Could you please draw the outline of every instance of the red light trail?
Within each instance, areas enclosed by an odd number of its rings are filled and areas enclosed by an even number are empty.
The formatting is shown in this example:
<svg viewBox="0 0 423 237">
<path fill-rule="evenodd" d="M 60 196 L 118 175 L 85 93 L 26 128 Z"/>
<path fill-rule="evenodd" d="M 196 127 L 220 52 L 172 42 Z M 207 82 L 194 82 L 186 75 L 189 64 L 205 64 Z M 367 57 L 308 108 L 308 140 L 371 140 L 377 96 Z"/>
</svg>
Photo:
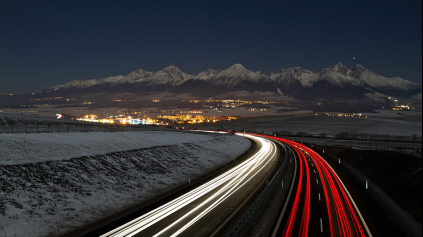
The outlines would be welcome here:
<svg viewBox="0 0 423 237">
<path fill-rule="evenodd" d="M 286 144 L 294 150 L 299 160 L 299 171 L 297 188 L 292 206 L 283 231 L 282 237 L 294 236 L 297 232 L 299 237 L 303 237 L 308 236 L 309 230 L 310 206 L 310 177 L 311 173 L 309 165 L 307 161 L 307 157 L 309 158 L 312 166 L 315 166 L 320 181 L 316 179 L 317 184 L 322 186 L 324 193 L 325 201 L 329 223 L 330 228 L 329 232 L 331 237 L 339 236 L 346 237 L 370 237 L 372 236 L 357 207 L 340 179 L 332 168 L 321 156 L 311 149 L 299 143 L 284 139 L 267 136 L 263 136 L 278 140 Z M 304 200 L 304 206 L 300 205 L 300 200 Z M 297 230 L 294 229 L 299 226 Z"/>
</svg>

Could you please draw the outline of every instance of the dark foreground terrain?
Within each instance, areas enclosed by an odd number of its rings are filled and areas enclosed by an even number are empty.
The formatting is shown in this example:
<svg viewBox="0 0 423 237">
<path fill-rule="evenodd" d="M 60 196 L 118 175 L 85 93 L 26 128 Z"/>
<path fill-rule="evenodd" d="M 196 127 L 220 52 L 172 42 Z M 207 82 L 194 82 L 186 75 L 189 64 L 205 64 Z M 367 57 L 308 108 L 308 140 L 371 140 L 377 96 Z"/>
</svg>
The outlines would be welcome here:
<svg viewBox="0 0 423 237">
<path fill-rule="evenodd" d="M 341 158 L 343 162 L 346 162 L 362 173 L 383 190 L 403 208 L 407 211 L 422 225 L 422 158 L 391 151 L 362 151 L 345 148 L 326 147 L 325 150 L 336 156 Z"/>
</svg>

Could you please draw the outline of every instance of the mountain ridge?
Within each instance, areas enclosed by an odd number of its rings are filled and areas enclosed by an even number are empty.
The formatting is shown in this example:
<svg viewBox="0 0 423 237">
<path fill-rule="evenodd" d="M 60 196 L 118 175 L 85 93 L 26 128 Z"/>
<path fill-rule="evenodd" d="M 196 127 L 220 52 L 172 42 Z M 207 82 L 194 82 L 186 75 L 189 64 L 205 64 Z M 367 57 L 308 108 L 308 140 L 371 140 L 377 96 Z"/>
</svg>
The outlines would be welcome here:
<svg viewBox="0 0 423 237">
<path fill-rule="evenodd" d="M 183 72 L 177 67 L 172 65 L 156 72 L 152 72 L 139 69 L 125 76 L 121 75 L 98 79 L 82 80 L 77 80 L 49 88 L 52 89 L 68 89 L 73 87 L 80 88 L 85 88 L 96 85 L 110 83 L 114 85 L 119 84 L 136 84 L 153 86 L 160 85 L 178 86 L 190 80 L 208 81 L 215 85 L 236 86 L 244 81 L 256 82 L 261 81 L 283 85 L 300 84 L 304 87 L 311 87 L 322 80 L 341 87 L 345 84 L 375 88 L 379 88 L 398 89 L 403 91 L 421 88 L 421 84 L 416 83 L 397 77 L 389 78 L 381 76 L 359 64 L 348 66 L 344 65 L 340 62 L 323 69 L 319 72 L 315 72 L 303 68 L 299 66 L 280 70 L 279 72 L 268 75 L 260 72 L 254 72 L 249 70 L 240 64 L 235 64 L 224 70 L 208 69 L 196 75 L 191 75 Z"/>
<path fill-rule="evenodd" d="M 370 70 L 359 64 L 346 66 L 338 62 L 317 72 L 305 69 L 299 66 L 282 69 L 278 72 L 267 75 L 259 71 L 254 72 L 239 64 L 235 64 L 225 70 L 219 70 L 210 68 L 195 75 L 187 74 L 174 65 L 169 66 L 156 72 L 147 71 L 140 69 L 134 71 L 125 76 L 120 75 L 111 77 L 70 82 L 47 89 L 46 92 L 54 91 L 58 94 L 62 93 L 98 93 L 105 92 L 116 93 L 127 92 L 139 94 L 166 91 L 177 94 L 186 93 L 201 96 L 212 96 L 223 92 L 246 91 L 252 92 L 259 91 L 272 92 L 278 94 L 283 93 L 301 99 L 333 98 L 338 99 L 363 99 L 367 93 L 374 91 L 381 94 L 409 98 L 421 92 L 422 85 L 397 77 L 389 78 L 382 76 Z"/>
</svg>

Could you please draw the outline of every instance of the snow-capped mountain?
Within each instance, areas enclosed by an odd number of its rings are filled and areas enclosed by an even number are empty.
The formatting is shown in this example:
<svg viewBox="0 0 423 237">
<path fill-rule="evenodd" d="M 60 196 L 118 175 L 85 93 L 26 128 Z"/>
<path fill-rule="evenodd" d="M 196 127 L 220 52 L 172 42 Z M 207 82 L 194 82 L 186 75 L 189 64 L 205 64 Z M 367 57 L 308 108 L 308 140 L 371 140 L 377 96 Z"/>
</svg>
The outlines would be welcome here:
<svg viewBox="0 0 423 237">
<path fill-rule="evenodd" d="M 126 76 L 118 76 L 99 79 L 93 79 L 82 81 L 77 80 L 61 85 L 52 87 L 51 89 L 62 89 L 79 88 L 79 89 L 102 85 L 106 84 L 110 84 L 110 86 L 114 86 L 124 84 L 133 84 L 154 86 L 159 85 L 166 85 L 175 86 L 180 85 L 187 80 L 193 78 L 193 76 L 185 73 L 175 66 L 172 65 L 156 72 L 151 72 L 140 69 L 130 73 Z"/>
<path fill-rule="evenodd" d="M 118 76 L 113 76 L 105 78 L 98 79 L 82 80 L 76 80 L 65 84 L 52 87 L 51 89 L 67 89 L 74 88 L 79 89 L 86 88 L 102 84 L 110 83 L 112 84 L 116 84 L 121 83 L 125 76 L 120 75 Z"/>
<path fill-rule="evenodd" d="M 186 81 L 193 78 L 193 76 L 185 73 L 181 71 L 178 67 L 177 67 L 173 65 L 170 66 L 165 68 L 154 73 L 150 76 L 142 83 L 151 86 L 162 85 L 166 85 L 177 86 L 182 84 Z"/>
<path fill-rule="evenodd" d="M 397 78 L 387 78 L 377 74 L 371 70 L 367 69 L 361 65 L 346 66 L 339 62 L 338 63 L 322 70 L 319 74 L 318 79 L 314 81 L 313 85 L 321 81 L 325 81 L 331 84 L 339 86 L 350 85 L 377 89 L 390 90 L 399 90 L 403 91 L 412 90 L 416 89 L 421 88 L 421 85 L 396 77 Z"/>
<path fill-rule="evenodd" d="M 129 92 L 141 93 L 151 91 L 170 90 L 179 93 L 201 93 L 201 91 L 218 92 L 224 89 L 226 92 L 243 90 L 248 91 L 268 91 L 275 92 L 280 91 L 300 97 L 304 95 L 316 97 L 322 95 L 331 96 L 328 90 L 329 87 L 335 96 L 342 97 L 344 93 L 354 91 L 354 95 L 359 94 L 363 95 L 370 90 L 384 94 L 396 93 L 410 97 L 421 92 L 422 85 L 399 78 L 386 78 L 360 65 L 346 66 L 339 62 L 323 69 L 319 72 L 315 72 L 299 67 L 283 69 L 279 72 L 268 75 L 258 72 L 251 71 L 240 64 L 236 64 L 224 70 L 209 69 L 196 75 L 191 75 L 183 72 L 175 66 L 170 66 L 156 72 L 151 72 L 140 69 L 125 76 L 119 76 L 81 81 L 75 81 L 50 88 L 49 91 L 77 90 L 84 89 L 88 93 L 91 87 L 97 92 L 104 90 L 116 92 Z"/>
<path fill-rule="evenodd" d="M 421 87 L 421 85 L 403 79 L 398 77 L 392 78 L 388 78 L 381 76 L 370 70 L 365 68 L 361 65 L 349 66 L 349 68 L 351 77 L 357 77 L 368 86 L 374 88 L 384 88 L 390 90 L 400 89 L 404 91 L 411 90 Z"/>
<path fill-rule="evenodd" d="M 314 86 L 323 83 L 327 85 L 341 87 L 350 86 L 354 86 L 368 88 L 376 88 L 387 90 L 399 90 L 406 91 L 421 88 L 421 84 L 414 83 L 397 77 L 395 78 L 388 78 L 381 76 L 359 64 L 351 66 L 346 66 L 339 62 L 328 67 L 317 73 L 298 67 L 291 68 L 282 70 L 278 73 L 274 73 L 269 77 L 278 84 L 283 85 L 291 86 L 291 85 L 300 83 L 305 88 Z"/>
<path fill-rule="evenodd" d="M 268 76 L 260 72 L 254 72 L 249 70 L 240 64 L 234 64 L 234 65 L 225 70 L 217 70 L 211 69 L 202 72 L 193 78 L 197 79 L 207 81 L 211 84 L 220 86 L 233 87 L 239 85 L 241 82 L 246 81 L 254 83 L 258 82 L 262 80 L 269 80 Z"/>
<path fill-rule="evenodd" d="M 216 70 L 211 68 L 207 70 L 199 73 L 198 75 L 193 78 L 196 80 L 210 80 L 212 78 L 216 77 L 216 75 L 217 75 L 223 70 Z"/>
<path fill-rule="evenodd" d="M 216 76 L 211 78 L 211 81 L 212 79 L 214 85 L 237 86 L 240 82 L 244 81 L 248 81 L 256 83 L 257 82 L 264 79 L 268 79 L 268 76 L 260 72 L 253 72 L 245 68 L 243 65 L 239 64 L 235 64 L 229 68 L 220 72 Z"/>
<path fill-rule="evenodd" d="M 124 77 L 121 81 L 121 83 L 142 83 L 147 78 L 154 74 L 153 73 L 153 72 L 144 71 L 142 68 L 131 73 Z"/>
<path fill-rule="evenodd" d="M 270 79 L 276 83 L 280 88 L 291 89 L 303 87 L 311 86 L 313 80 L 317 79 L 317 75 L 313 72 L 305 69 L 301 67 L 292 67 L 294 68 L 283 69 L 278 73 L 273 73 L 270 75 Z"/>
</svg>

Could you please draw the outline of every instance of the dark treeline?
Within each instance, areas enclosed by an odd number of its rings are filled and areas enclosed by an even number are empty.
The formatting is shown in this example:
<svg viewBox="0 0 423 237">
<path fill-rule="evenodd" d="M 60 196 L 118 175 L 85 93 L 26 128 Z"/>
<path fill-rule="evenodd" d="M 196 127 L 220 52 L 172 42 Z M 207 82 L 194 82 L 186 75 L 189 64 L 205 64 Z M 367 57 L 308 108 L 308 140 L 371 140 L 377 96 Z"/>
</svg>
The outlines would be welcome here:
<svg viewBox="0 0 423 237">
<path fill-rule="evenodd" d="M 376 134 L 356 133 L 352 133 L 345 132 L 336 134 L 333 138 L 341 140 L 346 140 L 369 141 L 376 141 L 399 142 L 414 142 L 418 143 L 422 142 L 422 136 L 415 135 L 409 136 L 400 136 L 385 134 Z M 273 132 L 274 135 L 281 136 L 304 137 L 315 138 L 328 138 L 328 134 L 324 133 L 316 134 L 309 134 L 305 132 L 299 132 L 295 133 L 288 131 L 280 131 L 278 132 Z"/>
</svg>

